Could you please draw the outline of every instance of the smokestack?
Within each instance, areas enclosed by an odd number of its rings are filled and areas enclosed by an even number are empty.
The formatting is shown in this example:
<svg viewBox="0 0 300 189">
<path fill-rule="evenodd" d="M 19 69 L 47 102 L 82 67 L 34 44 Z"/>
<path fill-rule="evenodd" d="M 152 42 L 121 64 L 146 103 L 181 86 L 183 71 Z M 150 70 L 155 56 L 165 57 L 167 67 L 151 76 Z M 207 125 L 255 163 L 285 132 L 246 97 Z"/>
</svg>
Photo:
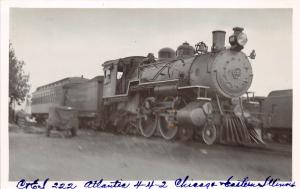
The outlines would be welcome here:
<svg viewBox="0 0 300 189">
<path fill-rule="evenodd" d="M 219 51 L 225 48 L 225 36 L 226 32 L 225 31 L 217 30 L 212 32 L 213 36 L 213 42 L 211 50 L 215 52 L 215 51 Z"/>
</svg>

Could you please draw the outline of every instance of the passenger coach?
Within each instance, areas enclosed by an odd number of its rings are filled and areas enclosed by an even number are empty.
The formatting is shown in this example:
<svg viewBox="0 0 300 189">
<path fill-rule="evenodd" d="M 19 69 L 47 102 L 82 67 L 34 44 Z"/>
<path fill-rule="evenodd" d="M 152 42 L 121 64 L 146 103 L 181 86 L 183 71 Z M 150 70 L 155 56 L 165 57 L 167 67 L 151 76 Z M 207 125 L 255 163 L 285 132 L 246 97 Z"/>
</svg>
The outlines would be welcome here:
<svg viewBox="0 0 300 189">
<path fill-rule="evenodd" d="M 38 87 L 35 92 L 32 93 L 32 100 L 31 109 L 32 115 L 38 123 L 42 123 L 48 118 L 49 108 L 50 106 L 57 105 L 62 105 L 64 102 L 64 95 L 63 88 L 66 84 L 71 85 L 69 84 L 74 85 L 82 83 L 88 80 L 82 77 L 69 77 L 62 79 L 52 83 Z"/>
</svg>

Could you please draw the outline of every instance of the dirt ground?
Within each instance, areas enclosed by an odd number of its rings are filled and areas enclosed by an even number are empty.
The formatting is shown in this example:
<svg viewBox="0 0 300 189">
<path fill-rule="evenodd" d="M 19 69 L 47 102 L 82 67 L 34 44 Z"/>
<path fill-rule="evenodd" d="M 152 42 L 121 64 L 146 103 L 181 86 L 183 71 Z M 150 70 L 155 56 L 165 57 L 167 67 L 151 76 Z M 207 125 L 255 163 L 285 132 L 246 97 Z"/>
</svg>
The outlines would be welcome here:
<svg viewBox="0 0 300 189">
<path fill-rule="evenodd" d="M 111 180 L 118 179 L 134 180 L 139 179 L 174 179 L 188 175 L 192 178 L 200 180 L 224 180 L 232 175 L 238 179 L 247 176 L 252 180 L 263 180 L 268 176 L 278 177 L 282 180 L 290 180 L 292 176 L 292 159 L 291 146 L 280 146 L 270 150 L 216 145 L 210 146 L 194 142 L 184 143 L 176 141 L 166 141 L 160 138 L 147 139 L 137 136 L 123 136 L 110 133 L 105 133 L 89 131 L 80 131 L 78 136 L 73 138 L 64 138 L 55 132 L 51 137 L 46 137 L 43 128 L 30 127 L 23 130 L 17 126 L 10 126 L 9 141 L 9 180 L 16 181 L 22 178 L 30 180 L 38 178 L 42 179 L 47 177 L 53 180 L 81 180 L 98 179 L 102 178 Z"/>
</svg>

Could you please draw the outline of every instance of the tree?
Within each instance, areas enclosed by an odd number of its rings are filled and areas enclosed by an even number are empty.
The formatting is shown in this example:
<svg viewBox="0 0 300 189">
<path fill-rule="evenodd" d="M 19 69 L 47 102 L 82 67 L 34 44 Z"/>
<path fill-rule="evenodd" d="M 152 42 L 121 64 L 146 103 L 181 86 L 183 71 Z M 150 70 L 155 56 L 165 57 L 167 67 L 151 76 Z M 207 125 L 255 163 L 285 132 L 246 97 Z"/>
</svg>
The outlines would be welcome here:
<svg viewBox="0 0 300 189">
<path fill-rule="evenodd" d="M 29 80 L 29 74 L 26 74 L 23 69 L 25 62 L 17 59 L 16 55 L 11 43 L 9 45 L 9 109 L 12 110 L 11 112 L 10 110 L 10 114 L 13 113 L 13 107 L 12 106 L 14 102 L 18 104 L 19 106 L 25 100 L 26 96 L 30 89 Z M 10 119 L 12 117 L 13 119 L 13 115 L 10 115 Z"/>
</svg>

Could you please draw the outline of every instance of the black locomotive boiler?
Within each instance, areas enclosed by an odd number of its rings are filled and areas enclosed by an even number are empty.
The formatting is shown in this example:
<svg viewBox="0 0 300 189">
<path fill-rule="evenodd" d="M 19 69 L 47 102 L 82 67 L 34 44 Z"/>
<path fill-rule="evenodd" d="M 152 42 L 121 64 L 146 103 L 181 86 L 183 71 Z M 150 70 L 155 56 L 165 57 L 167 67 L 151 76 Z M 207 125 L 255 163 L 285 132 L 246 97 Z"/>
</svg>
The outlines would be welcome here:
<svg viewBox="0 0 300 189">
<path fill-rule="evenodd" d="M 157 61 L 151 53 L 146 57 L 136 56 L 107 61 L 103 65 L 104 74 L 103 89 L 103 123 L 108 127 L 114 127 L 124 132 L 129 131 L 132 126 L 138 127 L 141 134 L 147 138 L 158 133 L 167 140 L 173 139 L 177 136 L 183 140 L 188 140 L 197 132 L 206 144 L 212 144 L 216 142 L 244 144 L 253 142 L 258 143 L 264 143 L 254 129 L 256 125 L 251 122 L 251 115 L 245 113 L 240 97 L 250 88 L 253 76 L 251 64 L 247 55 L 242 51 L 248 39 L 242 28 L 234 27 L 234 32 L 229 38 L 230 47 L 225 48 L 225 31 L 214 31 L 211 52 L 205 43 L 201 42 L 197 44 L 195 49 L 187 43 L 183 43 L 176 51 L 169 48 L 160 49 Z M 256 53 L 253 51 L 249 57 L 254 58 Z"/>
</svg>

